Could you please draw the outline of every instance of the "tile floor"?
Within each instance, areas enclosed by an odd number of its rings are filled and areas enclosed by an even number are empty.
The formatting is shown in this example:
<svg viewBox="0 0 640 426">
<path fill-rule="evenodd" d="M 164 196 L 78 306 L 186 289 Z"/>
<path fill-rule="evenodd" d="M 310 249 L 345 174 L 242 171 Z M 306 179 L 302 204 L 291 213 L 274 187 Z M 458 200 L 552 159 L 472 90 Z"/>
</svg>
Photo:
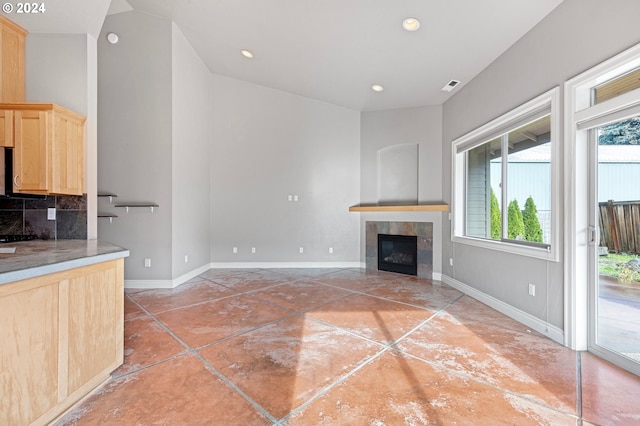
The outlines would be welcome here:
<svg viewBox="0 0 640 426">
<path fill-rule="evenodd" d="M 60 420 L 56 425 L 451 425 L 640 425 L 640 379 L 587 353 L 575 353 L 444 284 L 408 276 L 355 269 L 259 269 L 253 270 L 211 270 L 173 290 L 128 291 L 125 300 L 125 361 L 109 382 Z"/>
</svg>

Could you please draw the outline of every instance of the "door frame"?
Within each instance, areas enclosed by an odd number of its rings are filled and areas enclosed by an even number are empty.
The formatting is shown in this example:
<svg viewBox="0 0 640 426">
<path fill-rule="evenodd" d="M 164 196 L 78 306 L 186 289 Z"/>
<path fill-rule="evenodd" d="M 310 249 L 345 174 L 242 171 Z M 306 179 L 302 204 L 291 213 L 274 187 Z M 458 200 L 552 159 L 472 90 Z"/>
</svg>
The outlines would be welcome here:
<svg viewBox="0 0 640 426">
<path fill-rule="evenodd" d="M 590 349 L 589 323 L 590 297 L 589 278 L 595 274 L 589 243 L 590 238 L 589 227 L 593 207 L 590 203 L 590 185 L 585 185 L 593 174 L 590 169 L 589 138 L 589 130 L 582 124 L 637 104 L 640 97 L 640 88 L 591 107 L 592 88 L 636 68 L 640 67 L 640 44 L 631 48 L 567 81 L 564 86 L 564 111 L 565 115 L 564 144 L 564 221 L 565 225 L 564 242 L 565 257 L 564 278 L 565 283 L 564 318 L 565 345 L 575 350 L 583 351 Z M 620 362 L 620 366 L 637 374 L 638 363 L 633 362 Z M 597 353 L 607 358 L 607 353 Z"/>
</svg>

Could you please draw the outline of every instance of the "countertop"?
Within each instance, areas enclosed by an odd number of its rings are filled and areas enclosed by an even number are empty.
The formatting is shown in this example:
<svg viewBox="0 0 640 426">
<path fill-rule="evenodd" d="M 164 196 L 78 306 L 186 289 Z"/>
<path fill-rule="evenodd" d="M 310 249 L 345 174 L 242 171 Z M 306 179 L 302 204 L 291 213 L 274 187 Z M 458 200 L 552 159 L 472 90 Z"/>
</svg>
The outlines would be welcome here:
<svg viewBox="0 0 640 426">
<path fill-rule="evenodd" d="M 110 243 L 97 240 L 35 240 L 31 241 L 2 244 L 2 247 L 16 247 L 15 254 L 0 254 L 0 285 L 62 271 L 129 256 L 128 250 Z"/>
</svg>

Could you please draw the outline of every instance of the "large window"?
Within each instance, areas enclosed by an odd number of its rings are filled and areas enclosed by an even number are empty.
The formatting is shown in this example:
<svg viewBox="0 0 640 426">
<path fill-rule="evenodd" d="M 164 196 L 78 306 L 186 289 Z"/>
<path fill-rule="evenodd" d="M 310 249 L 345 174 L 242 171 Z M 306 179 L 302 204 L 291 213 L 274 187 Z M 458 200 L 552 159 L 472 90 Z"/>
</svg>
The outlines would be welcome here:
<svg viewBox="0 0 640 426">
<path fill-rule="evenodd" d="M 554 210 L 557 188 L 557 158 L 557 120 L 554 116 L 557 108 L 558 89 L 554 89 L 453 142 L 453 177 L 454 183 L 452 236 L 454 241 L 519 253 L 547 259 L 556 259 L 557 249 L 554 242 L 557 214 Z"/>
</svg>

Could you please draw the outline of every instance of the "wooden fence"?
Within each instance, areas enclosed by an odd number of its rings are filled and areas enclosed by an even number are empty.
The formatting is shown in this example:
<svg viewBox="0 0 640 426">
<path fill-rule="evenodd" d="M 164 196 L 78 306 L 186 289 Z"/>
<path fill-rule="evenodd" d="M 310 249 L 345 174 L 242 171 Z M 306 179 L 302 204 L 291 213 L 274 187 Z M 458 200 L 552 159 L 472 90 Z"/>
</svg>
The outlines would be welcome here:
<svg viewBox="0 0 640 426">
<path fill-rule="evenodd" d="M 620 253 L 622 252 L 629 253 L 640 254 L 640 201 L 629 201 L 617 202 L 611 200 L 599 204 L 600 246 L 606 246 L 610 252 Z"/>
</svg>

